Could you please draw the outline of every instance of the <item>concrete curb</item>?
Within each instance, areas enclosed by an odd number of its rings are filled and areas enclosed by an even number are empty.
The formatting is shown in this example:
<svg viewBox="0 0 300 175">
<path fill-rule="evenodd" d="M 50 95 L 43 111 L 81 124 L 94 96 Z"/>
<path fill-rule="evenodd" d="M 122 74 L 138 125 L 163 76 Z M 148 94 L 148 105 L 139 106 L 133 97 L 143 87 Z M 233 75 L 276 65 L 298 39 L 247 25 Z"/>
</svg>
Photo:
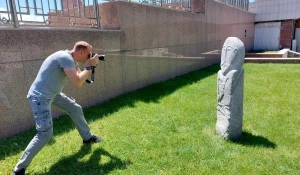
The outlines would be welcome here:
<svg viewBox="0 0 300 175">
<path fill-rule="evenodd" d="M 245 58 L 245 63 L 285 63 L 300 64 L 300 58 Z"/>
</svg>

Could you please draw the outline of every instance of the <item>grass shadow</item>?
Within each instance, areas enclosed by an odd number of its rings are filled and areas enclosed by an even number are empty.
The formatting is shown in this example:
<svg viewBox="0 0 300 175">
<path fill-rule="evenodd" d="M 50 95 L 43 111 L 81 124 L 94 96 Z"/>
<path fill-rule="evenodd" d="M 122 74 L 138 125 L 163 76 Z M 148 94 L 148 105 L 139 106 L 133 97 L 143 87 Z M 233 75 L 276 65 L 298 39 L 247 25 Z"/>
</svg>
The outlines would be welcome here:
<svg viewBox="0 0 300 175">
<path fill-rule="evenodd" d="M 277 146 L 276 144 L 268 140 L 268 139 L 261 136 L 256 136 L 248 132 L 244 132 L 243 130 L 242 135 L 238 140 L 234 141 L 234 143 L 240 144 L 246 146 L 262 147 L 275 149 Z"/>
<path fill-rule="evenodd" d="M 220 68 L 219 64 L 216 64 L 209 67 L 180 76 L 174 78 L 166 81 L 150 85 L 144 88 L 131 92 L 121 95 L 106 102 L 84 109 L 85 119 L 86 117 L 87 122 L 91 122 L 100 119 L 116 112 L 124 107 L 134 107 L 137 101 L 142 101 L 146 103 L 158 103 L 160 99 L 171 94 L 178 89 L 185 86 L 192 84 L 205 78 L 213 75 L 217 73 Z M 4 160 L 6 156 L 7 157 L 22 152 L 30 141 L 34 136 L 37 133 L 33 127 L 32 129 L 11 138 L 0 140 L 0 160 Z M 54 136 L 63 134 L 75 128 L 75 126 L 70 117 L 65 115 L 54 119 L 53 125 L 54 131 Z M 55 137 L 53 137 L 49 143 L 50 144 L 55 143 Z"/>
<path fill-rule="evenodd" d="M 81 161 L 81 159 L 85 156 L 90 153 L 91 149 L 91 144 L 87 145 L 83 144 L 80 149 L 77 153 L 67 157 L 63 158 L 52 166 L 48 172 L 39 174 L 37 175 L 46 175 L 61 174 L 68 175 L 66 174 L 79 175 L 93 175 L 97 174 L 101 175 L 108 174 L 112 171 L 118 169 L 124 169 L 129 165 L 132 163 L 129 161 L 123 161 L 119 158 L 112 155 L 108 152 L 101 148 L 97 148 L 88 159 L 87 161 Z"/>
</svg>

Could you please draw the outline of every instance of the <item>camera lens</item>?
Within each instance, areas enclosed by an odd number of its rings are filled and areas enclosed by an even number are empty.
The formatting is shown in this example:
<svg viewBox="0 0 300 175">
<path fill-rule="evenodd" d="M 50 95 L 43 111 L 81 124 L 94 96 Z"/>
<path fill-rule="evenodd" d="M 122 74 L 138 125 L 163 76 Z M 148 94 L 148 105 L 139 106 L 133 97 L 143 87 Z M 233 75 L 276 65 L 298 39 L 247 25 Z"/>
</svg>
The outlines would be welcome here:
<svg viewBox="0 0 300 175">
<path fill-rule="evenodd" d="M 98 54 L 98 59 L 102 61 L 106 61 L 104 59 L 105 55 L 102 55 Z M 92 57 L 94 57 L 96 53 L 92 53 Z"/>
<path fill-rule="evenodd" d="M 105 55 L 98 55 L 99 59 L 99 60 L 104 61 L 104 59 Z"/>
</svg>

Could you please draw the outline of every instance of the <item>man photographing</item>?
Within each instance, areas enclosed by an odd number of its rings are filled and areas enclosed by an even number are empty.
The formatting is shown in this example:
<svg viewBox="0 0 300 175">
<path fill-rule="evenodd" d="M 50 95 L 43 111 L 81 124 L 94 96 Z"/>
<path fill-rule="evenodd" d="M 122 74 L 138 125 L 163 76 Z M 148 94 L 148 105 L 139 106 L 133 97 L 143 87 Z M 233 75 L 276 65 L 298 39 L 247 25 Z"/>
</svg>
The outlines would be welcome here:
<svg viewBox="0 0 300 175">
<path fill-rule="evenodd" d="M 88 125 L 84 117 L 83 111 L 80 105 L 76 103 L 74 99 L 65 95 L 62 92 L 66 78 L 68 78 L 75 87 L 80 88 L 91 73 L 93 68 L 98 64 L 99 60 L 97 54 L 92 57 L 92 46 L 88 43 L 84 41 L 78 41 L 72 50 L 58 51 L 46 58 L 41 67 L 35 80 L 31 86 L 28 93 L 27 98 L 30 104 L 34 117 L 37 133 L 28 145 L 16 166 L 15 166 L 13 174 L 16 175 L 24 175 L 27 167 L 29 166 L 33 159 L 38 153 L 48 142 L 51 138 L 53 134 L 53 127 L 51 111 L 51 106 L 52 104 L 70 115 L 82 139 L 85 144 L 100 142 L 104 140 L 92 134 Z M 87 62 L 86 68 L 82 71 L 79 69 L 77 61 L 83 63 Z"/>
</svg>

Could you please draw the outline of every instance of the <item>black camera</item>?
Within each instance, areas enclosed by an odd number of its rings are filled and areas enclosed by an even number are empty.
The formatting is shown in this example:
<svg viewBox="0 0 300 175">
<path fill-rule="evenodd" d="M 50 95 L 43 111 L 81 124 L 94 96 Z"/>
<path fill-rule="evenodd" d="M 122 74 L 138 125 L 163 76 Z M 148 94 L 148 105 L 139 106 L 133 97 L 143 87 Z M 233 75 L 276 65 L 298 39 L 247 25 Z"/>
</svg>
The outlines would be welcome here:
<svg viewBox="0 0 300 175">
<path fill-rule="evenodd" d="M 93 69 L 97 66 L 92 66 L 92 71 L 91 80 L 86 79 L 86 82 L 89 83 L 93 83 L 94 81 L 94 75 L 95 69 Z M 104 60 L 105 56 L 106 55 L 97 54 L 99 60 L 101 61 L 105 61 L 105 58 Z M 94 57 L 96 54 L 97 53 L 92 53 L 91 57 Z"/>
<path fill-rule="evenodd" d="M 104 60 L 105 56 L 105 55 L 98 54 L 98 59 L 101 61 L 105 61 L 105 58 Z M 95 57 L 93 56 L 97 53 L 92 53 L 92 57 Z"/>
</svg>

